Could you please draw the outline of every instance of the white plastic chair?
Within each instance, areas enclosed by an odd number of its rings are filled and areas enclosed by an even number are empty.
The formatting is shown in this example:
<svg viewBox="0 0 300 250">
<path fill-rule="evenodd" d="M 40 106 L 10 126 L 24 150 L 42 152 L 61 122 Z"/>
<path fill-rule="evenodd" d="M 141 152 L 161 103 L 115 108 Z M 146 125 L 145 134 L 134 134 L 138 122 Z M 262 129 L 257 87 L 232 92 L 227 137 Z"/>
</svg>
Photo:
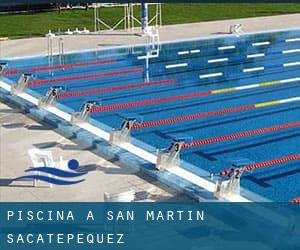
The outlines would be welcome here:
<svg viewBox="0 0 300 250">
<path fill-rule="evenodd" d="M 44 151 L 34 148 L 28 150 L 28 153 L 32 162 L 34 168 L 41 167 L 51 167 L 55 168 L 56 166 L 56 165 L 53 159 L 52 152 L 50 151 Z M 34 180 L 33 183 L 34 186 L 37 186 L 37 180 Z M 37 170 L 36 174 L 39 175 L 41 174 Z M 53 185 L 54 184 L 50 184 L 51 189 Z M 51 176 L 49 173 L 48 176 Z"/>
</svg>

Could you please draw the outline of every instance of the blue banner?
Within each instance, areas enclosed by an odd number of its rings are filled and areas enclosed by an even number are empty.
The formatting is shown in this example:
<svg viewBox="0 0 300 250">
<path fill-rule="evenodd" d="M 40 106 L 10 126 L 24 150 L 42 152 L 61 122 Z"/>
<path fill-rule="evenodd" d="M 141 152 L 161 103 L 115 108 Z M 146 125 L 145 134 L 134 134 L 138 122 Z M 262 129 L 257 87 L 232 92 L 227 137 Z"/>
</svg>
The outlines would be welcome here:
<svg viewBox="0 0 300 250">
<path fill-rule="evenodd" d="M 229 249 L 257 250 L 262 249 L 276 249 L 285 250 L 300 249 L 300 208 L 298 204 L 276 203 L 233 203 L 224 203 L 217 202 L 213 203 L 0 203 L 0 249 L 127 249 L 132 250 L 137 249 L 141 250 L 164 249 L 183 250 Z"/>
</svg>

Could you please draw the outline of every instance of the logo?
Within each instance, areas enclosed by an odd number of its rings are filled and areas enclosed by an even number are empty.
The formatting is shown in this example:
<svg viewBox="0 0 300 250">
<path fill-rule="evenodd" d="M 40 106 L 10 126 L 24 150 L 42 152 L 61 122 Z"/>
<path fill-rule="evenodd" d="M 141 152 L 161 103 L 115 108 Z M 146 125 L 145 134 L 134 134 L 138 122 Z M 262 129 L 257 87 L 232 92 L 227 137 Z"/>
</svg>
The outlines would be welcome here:
<svg viewBox="0 0 300 250">
<path fill-rule="evenodd" d="M 14 179 L 11 181 L 17 181 L 27 179 L 38 180 L 57 185 L 72 185 L 80 183 L 86 180 L 84 179 L 74 180 L 70 180 L 74 178 L 80 177 L 86 174 L 86 172 L 84 173 L 80 173 L 75 171 L 78 169 L 79 165 L 78 161 L 74 159 L 73 159 L 68 162 L 68 167 L 70 171 L 61 170 L 61 169 L 53 167 L 38 167 L 26 169 L 25 172 L 27 173 L 38 172 L 31 175 L 25 175 Z M 41 175 L 43 174 L 48 174 L 46 175 Z"/>
</svg>

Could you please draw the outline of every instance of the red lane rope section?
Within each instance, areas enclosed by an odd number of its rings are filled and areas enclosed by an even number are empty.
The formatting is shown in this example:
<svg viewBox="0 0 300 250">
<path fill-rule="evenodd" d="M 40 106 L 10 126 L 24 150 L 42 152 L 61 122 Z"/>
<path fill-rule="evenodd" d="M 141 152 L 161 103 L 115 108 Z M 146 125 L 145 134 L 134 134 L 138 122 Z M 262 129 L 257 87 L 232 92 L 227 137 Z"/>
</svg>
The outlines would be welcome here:
<svg viewBox="0 0 300 250">
<path fill-rule="evenodd" d="M 236 107 L 220 110 L 206 112 L 202 113 L 198 113 L 189 115 L 176 117 L 158 120 L 150 121 L 141 123 L 133 124 L 132 129 L 139 129 L 149 127 L 158 126 L 173 123 L 185 121 L 190 120 L 207 117 L 220 115 L 242 111 L 250 110 L 255 108 L 255 107 L 254 103 L 253 105 L 248 105 Z"/>
<path fill-rule="evenodd" d="M 300 203 L 300 197 L 299 197 L 292 199 L 291 202 L 294 203 Z"/>
<path fill-rule="evenodd" d="M 131 84 L 122 86 L 109 87 L 105 88 L 92 89 L 80 91 L 69 92 L 63 93 L 58 95 L 58 98 L 62 98 L 75 97 L 85 95 L 95 94 L 99 93 L 110 92 L 115 91 L 128 89 L 135 88 L 150 86 L 154 85 L 167 84 L 175 83 L 176 81 L 176 79 L 166 79 L 168 80 L 163 80 L 148 82 L 139 83 L 135 84 Z"/>
<path fill-rule="evenodd" d="M 5 71 L 3 74 L 7 75 L 11 75 L 24 72 L 24 71 L 28 71 L 35 72 L 49 70 L 53 70 L 65 68 L 71 68 L 75 67 L 86 66 L 95 65 L 112 63 L 117 61 L 117 59 L 109 59 L 105 60 L 91 61 L 77 63 L 67 64 L 62 65 L 46 66 L 36 67 L 32 68 L 18 69 L 14 69 Z"/>
<path fill-rule="evenodd" d="M 204 92 L 199 92 L 188 94 L 173 96 L 160 98 L 145 100 L 133 102 L 126 103 L 122 103 L 96 107 L 91 110 L 92 113 L 109 111 L 117 109 L 131 108 L 139 106 L 149 105 L 163 102 L 167 102 L 182 99 L 193 98 L 202 96 L 206 96 L 211 94 L 211 91 L 206 91 Z"/>
<path fill-rule="evenodd" d="M 253 130 L 242 132 L 227 135 L 215 137 L 204 139 L 194 141 L 186 143 L 183 144 L 182 148 L 186 148 L 199 146 L 207 144 L 211 144 L 224 141 L 232 140 L 244 137 L 267 133 L 276 131 L 290 128 L 295 127 L 299 127 L 300 125 L 300 120 L 296 122 L 288 123 L 264 128 Z"/>
<path fill-rule="evenodd" d="M 49 79 L 34 81 L 29 82 L 29 86 L 41 85 L 44 84 L 62 82 L 67 81 L 78 80 L 94 78 L 98 78 L 108 76 L 118 75 L 125 74 L 134 73 L 143 72 L 143 69 L 141 68 L 137 68 L 135 69 L 123 70 L 107 72 L 95 74 L 85 75 L 73 76 L 69 77 L 65 77 L 59 78 Z"/>
<path fill-rule="evenodd" d="M 300 159 L 300 154 L 295 154 L 297 155 L 292 155 L 276 159 L 266 161 L 249 165 L 242 167 L 243 170 L 250 171 L 257 169 L 268 167 L 273 165 L 277 165 L 292 161 L 295 161 Z"/>
</svg>

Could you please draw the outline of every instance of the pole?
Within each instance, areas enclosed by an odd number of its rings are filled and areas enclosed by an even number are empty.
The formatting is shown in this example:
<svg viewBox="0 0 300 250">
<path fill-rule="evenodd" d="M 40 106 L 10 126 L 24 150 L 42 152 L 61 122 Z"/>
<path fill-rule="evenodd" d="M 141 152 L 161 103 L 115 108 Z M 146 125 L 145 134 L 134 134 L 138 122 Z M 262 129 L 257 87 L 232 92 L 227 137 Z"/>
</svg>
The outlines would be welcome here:
<svg viewBox="0 0 300 250">
<path fill-rule="evenodd" d="M 97 32 L 98 31 L 97 28 L 97 6 L 95 2 L 94 5 L 94 31 Z"/>
<path fill-rule="evenodd" d="M 142 31 L 145 31 L 148 27 L 148 3 L 142 3 L 141 6 L 141 13 L 142 27 Z"/>
</svg>

